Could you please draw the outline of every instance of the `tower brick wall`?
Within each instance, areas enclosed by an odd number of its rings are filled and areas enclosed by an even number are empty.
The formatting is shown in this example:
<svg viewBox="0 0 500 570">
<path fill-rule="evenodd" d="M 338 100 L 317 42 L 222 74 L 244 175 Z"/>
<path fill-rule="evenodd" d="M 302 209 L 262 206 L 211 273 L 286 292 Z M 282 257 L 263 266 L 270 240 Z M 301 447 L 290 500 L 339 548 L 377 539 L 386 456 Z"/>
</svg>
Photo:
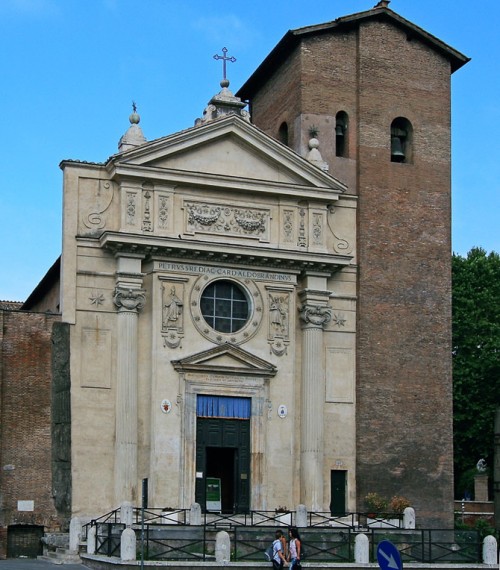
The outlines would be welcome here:
<svg viewBox="0 0 500 570">
<path fill-rule="evenodd" d="M 52 490 L 51 459 L 51 337 L 53 323 L 60 320 L 60 316 L 47 314 L 0 310 L 0 361 L 2 365 L 0 372 L 0 408 L 1 412 L 0 433 L 0 495 L 0 558 L 6 558 L 7 531 L 8 525 L 39 525 L 50 531 L 59 530 L 62 525 L 53 503 Z M 18 510 L 18 501 L 33 501 L 34 511 Z"/>
<path fill-rule="evenodd" d="M 363 497 L 372 490 L 387 496 L 406 495 L 415 507 L 420 525 L 451 526 L 453 519 L 452 379 L 451 372 L 451 253 L 450 160 L 450 60 L 440 51 L 387 20 L 367 19 L 352 27 L 304 34 L 288 58 L 251 87 L 252 122 L 275 137 L 282 119 L 295 126 L 291 146 L 304 155 L 312 123 L 319 129 L 320 152 L 330 166 L 330 173 L 348 185 L 348 192 L 358 195 L 357 244 L 358 282 L 357 357 L 357 509 L 364 510 Z M 410 164 L 391 163 L 391 122 L 399 116 L 408 119 L 413 127 L 412 159 Z M 335 157 L 335 115 L 342 110 L 349 116 L 347 157 Z M 293 102 L 288 108 L 282 104 L 293 90 Z"/>
</svg>

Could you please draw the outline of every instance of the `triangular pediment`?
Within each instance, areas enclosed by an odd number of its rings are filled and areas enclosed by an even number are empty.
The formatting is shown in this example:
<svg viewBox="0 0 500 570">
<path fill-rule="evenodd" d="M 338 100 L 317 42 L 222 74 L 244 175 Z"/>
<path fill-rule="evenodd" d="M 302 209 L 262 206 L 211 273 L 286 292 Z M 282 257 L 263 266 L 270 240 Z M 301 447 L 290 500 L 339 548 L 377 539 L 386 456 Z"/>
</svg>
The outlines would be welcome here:
<svg viewBox="0 0 500 570">
<path fill-rule="evenodd" d="M 185 173 L 230 179 L 241 179 L 321 189 L 327 189 L 330 193 L 339 194 L 345 191 L 346 187 L 332 176 L 306 160 L 288 147 L 275 140 L 253 125 L 238 117 L 232 115 L 142 145 L 134 149 L 111 157 L 109 165 L 122 175 L 134 176 L 134 167 L 143 178 L 148 170 L 152 176 Z"/>
<path fill-rule="evenodd" d="M 181 372 L 192 372 L 222 374 L 234 374 L 259 377 L 271 377 L 276 374 L 277 368 L 272 364 L 260 358 L 238 346 L 227 343 L 171 362 L 175 369 Z"/>
</svg>

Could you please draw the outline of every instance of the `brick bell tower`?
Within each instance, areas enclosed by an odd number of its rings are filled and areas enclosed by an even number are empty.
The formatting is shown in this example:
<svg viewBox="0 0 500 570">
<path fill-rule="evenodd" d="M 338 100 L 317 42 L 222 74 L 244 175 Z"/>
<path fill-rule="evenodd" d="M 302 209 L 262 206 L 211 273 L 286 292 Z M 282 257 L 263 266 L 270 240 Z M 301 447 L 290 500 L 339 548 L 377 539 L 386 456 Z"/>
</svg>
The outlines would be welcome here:
<svg viewBox="0 0 500 570">
<path fill-rule="evenodd" d="M 453 473 L 451 330 L 450 75 L 466 63 L 468 58 L 388 8 L 389 1 L 383 0 L 372 9 L 287 33 L 238 92 L 237 96 L 249 101 L 253 124 L 305 156 L 312 126 L 317 129 L 322 157 L 328 164 L 330 173 L 348 186 L 348 192 L 358 196 L 357 231 L 358 296 L 356 382 L 356 509 L 364 511 L 363 497 L 372 490 L 386 496 L 405 495 L 416 509 L 418 526 L 453 526 Z"/>
</svg>

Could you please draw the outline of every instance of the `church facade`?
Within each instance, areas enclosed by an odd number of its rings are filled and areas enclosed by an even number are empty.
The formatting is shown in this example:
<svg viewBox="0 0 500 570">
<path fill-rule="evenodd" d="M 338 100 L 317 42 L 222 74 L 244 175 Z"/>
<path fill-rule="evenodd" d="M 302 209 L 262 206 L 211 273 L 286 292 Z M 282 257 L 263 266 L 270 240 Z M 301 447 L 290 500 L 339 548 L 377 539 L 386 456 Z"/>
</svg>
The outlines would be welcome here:
<svg viewBox="0 0 500 570">
<path fill-rule="evenodd" d="M 321 25 L 288 32 L 235 96 L 226 78 L 193 128 L 149 142 L 143 135 L 135 108 L 117 153 L 101 164 L 64 160 L 63 247 L 60 268 L 60 320 L 55 328 L 57 341 L 64 354 L 53 361 L 52 463 L 53 493 L 59 500 L 61 518 L 93 519 L 127 501 L 140 505 L 142 480 L 148 478 L 149 506 L 187 508 L 197 501 L 205 511 L 213 508 L 210 490 L 215 480 L 220 491 L 218 510 L 240 513 L 303 504 L 310 510 L 338 514 L 365 510 L 363 499 L 369 492 L 407 496 L 421 525 L 451 526 L 453 519 L 453 475 L 451 370 L 450 76 L 467 58 L 389 9 L 384 0 L 373 9 Z M 3 527 L 16 521 L 15 509 L 11 506 Z"/>
<path fill-rule="evenodd" d="M 148 479 L 150 505 L 173 505 L 187 509 L 195 501 L 206 507 L 207 479 L 220 479 L 223 512 L 275 509 L 278 505 L 303 503 L 322 512 L 330 503 L 324 484 L 335 461 L 349 467 L 349 487 L 355 489 L 355 431 L 356 199 L 331 175 L 254 127 L 241 110 L 241 104 L 224 83 L 221 91 L 212 101 L 198 127 L 149 143 L 143 141 L 136 113 L 131 116 L 132 125 L 120 143 L 123 151 L 101 166 L 64 161 L 65 224 L 62 263 L 62 321 L 69 324 L 71 366 L 72 513 L 83 516 L 130 501 L 138 503 L 142 478 Z M 301 473 L 283 486 L 283 473 Z M 345 427 L 336 433 L 336 423 Z"/>
</svg>

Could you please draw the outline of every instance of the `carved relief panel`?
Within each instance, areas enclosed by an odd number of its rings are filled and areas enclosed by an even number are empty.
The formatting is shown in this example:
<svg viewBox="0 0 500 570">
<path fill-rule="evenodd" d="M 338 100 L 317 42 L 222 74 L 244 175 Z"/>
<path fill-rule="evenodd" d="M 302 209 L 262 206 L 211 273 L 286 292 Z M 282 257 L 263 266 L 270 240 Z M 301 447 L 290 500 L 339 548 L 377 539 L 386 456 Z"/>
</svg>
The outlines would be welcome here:
<svg viewBox="0 0 500 570">
<path fill-rule="evenodd" d="M 162 309 L 161 328 L 164 341 L 164 346 L 171 348 L 176 348 L 180 346 L 184 335 L 184 309 L 185 283 L 179 280 L 171 281 L 166 280 L 162 282 Z"/>
<path fill-rule="evenodd" d="M 125 183 L 121 185 L 121 225 L 122 231 L 129 232 L 147 234 L 167 234 L 172 229 L 172 192 L 169 192 L 167 188 L 157 187 L 153 184 L 145 181 L 142 185 L 129 185 Z"/>
<path fill-rule="evenodd" d="M 266 208 L 253 208 L 244 206 L 240 207 L 218 203 L 209 203 L 194 201 L 184 201 L 185 215 L 185 232 L 193 234 L 201 233 L 206 234 L 252 238 L 261 241 L 268 242 L 270 233 L 270 210 Z"/>
<path fill-rule="evenodd" d="M 267 286 L 268 337 L 271 352 L 278 356 L 281 356 L 287 353 L 287 349 L 290 342 L 290 332 L 292 324 L 291 322 L 292 314 L 290 305 L 291 303 L 291 291 L 280 288 Z"/>
<path fill-rule="evenodd" d="M 80 178 L 79 183 L 79 192 L 82 203 L 80 230 L 82 234 L 88 233 L 92 234 L 94 231 L 102 229 L 110 224 L 110 220 L 108 219 L 110 208 L 113 198 L 114 184 L 108 180 L 84 178 Z"/>
</svg>

